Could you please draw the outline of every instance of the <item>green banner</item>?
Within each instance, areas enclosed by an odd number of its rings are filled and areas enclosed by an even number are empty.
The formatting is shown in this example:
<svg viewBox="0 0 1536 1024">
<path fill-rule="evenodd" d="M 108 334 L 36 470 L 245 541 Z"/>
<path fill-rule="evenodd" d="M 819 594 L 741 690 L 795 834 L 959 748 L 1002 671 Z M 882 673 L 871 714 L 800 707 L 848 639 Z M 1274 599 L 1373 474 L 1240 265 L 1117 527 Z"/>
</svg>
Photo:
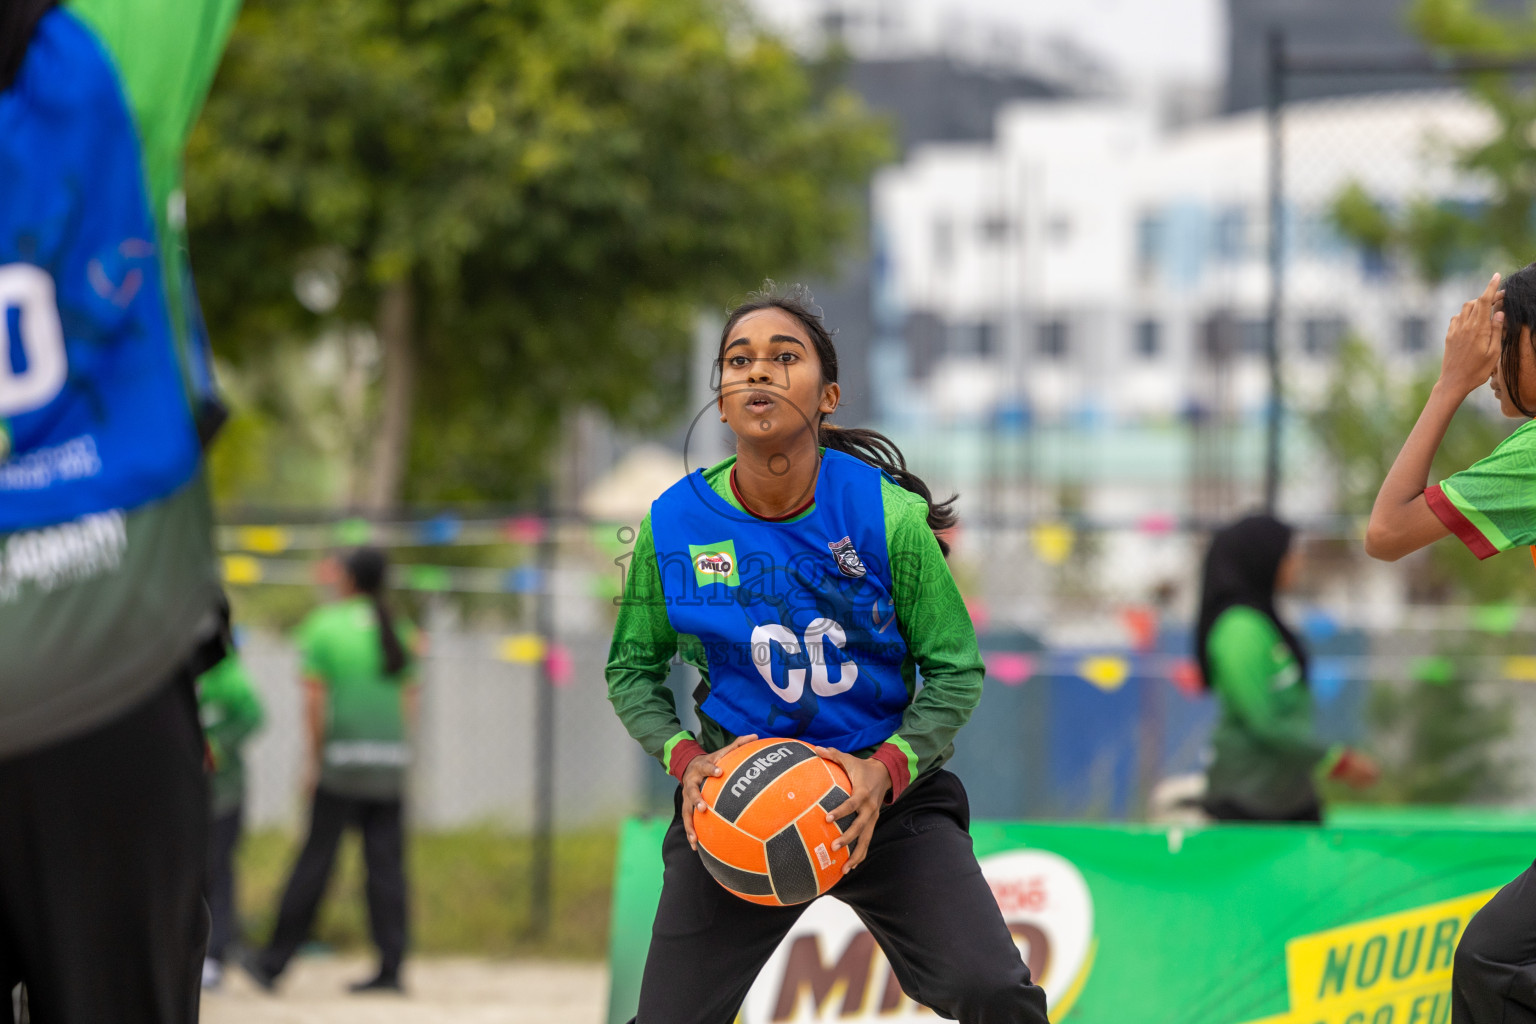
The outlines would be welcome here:
<svg viewBox="0 0 1536 1024">
<path fill-rule="evenodd" d="M 1471 915 L 1501 886 L 1529 866 L 1536 849 L 1536 820 L 1500 814 L 1376 814 L 1356 810 L 1327 827 L 1233 826 L 1199 828 L 978 823 L 973 826 L 976 854 L 1035 979 L 1047 990 L 1053 1023 L 1106 1024 L 1447 1024 L 1452 950 Z M 849 908 L 829 896 L 813 903 L 764 968 L 742 1008 L 739 1024 L 782 1022 L 933 1022 L 938 1016 L 906 999 L 874 941 Z M 612 922 L 609 1024 L 624 1024 L 633 1014 L 662 876 L 660 849 L 665 820 L 626 822 L 619 855 Z"/>
</svg>

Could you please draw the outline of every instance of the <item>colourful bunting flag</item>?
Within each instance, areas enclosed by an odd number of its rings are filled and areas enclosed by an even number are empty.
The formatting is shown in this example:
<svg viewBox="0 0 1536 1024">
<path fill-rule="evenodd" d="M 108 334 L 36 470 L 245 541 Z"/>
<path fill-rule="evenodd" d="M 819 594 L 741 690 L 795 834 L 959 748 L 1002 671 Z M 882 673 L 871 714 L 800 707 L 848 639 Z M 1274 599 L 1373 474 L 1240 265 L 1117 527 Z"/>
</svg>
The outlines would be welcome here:
<svg viewBox="0 0 1536 1024">
<path fill-rule="evenodd" d="M 1487 633 L 1501 635 L 1510 633 L 1518 623 L 1520 612 L 1519 606 L 1511 602 L 1478 606 L 1472 610 L 1472 624 L 1474 629 Z"/>
<path fill-rule="evenodd" d="M 259 560 L 245 555 L 225 555 L 223 559 L 223 575 L 225 582 L 231 585 L 246 585 L 258 583 L 262 578 L 262 569 Z"/>
<path fill-rule="evenodd" d="M 1064 563 L 1070 556 L 1075 545 L 1075 535 L 1071 527 L 1060 523 L 1049 523 L 1035 527 L 1031 532 L 1031 537 L 1037 557 L 1046 564 L 1054 566 Z"/>
<path fill-rule="evenodd" d="M 418 536 L 422 543 L 429 545 L 444 545 L 453 543 L 459 536 L 461 524 L 457 518 L 449 514 L 443 514 L 422 522 L 418 527 Z"/>
<path fill-rule="evenodd" d="M 352 518 L 335 523 L 334 534 L 337 544 L 348 547 L 357 547 L 365 545 L 371 542 L 373 534 L 373 526 L 368 520 L 360 518 Z"/>
<path fill-rule="evenodd" d="M 546 528 L 544 521 L 536 517 L 524 516 L 507 520 L 503 525 L 502 531 L 505 538 L 513 543 L 527 545 L 539 544 L 545 536 Z"/>
<path fill-rule="evenodd" d="M 549 644 L 544 660 L 546 672 L 553 686 L 562 687 L 570 685 L 574 680 L 574 660 L 570 650 L 560 643 Z"/>
<path fill-rule="evenodd" d="M 1526 682 L 1536 682 L 1536 657 L 1530 656 L 1512 656 L 1504 660 L 1503 670 L 1506 678 L 1513 681 Z"/>
<path fill-rule="evenodd" d="M 1035 667 L 1034 659 L 1028 654 L 1017 652 L 994 651 L 984 653 L 984 661 L 987 674 L 1003 685 L 1013 687 L 1021 685 L 1033 676 Z"/>
<path fill-rule="evenodd" d="M 1195 662 L 1190 659 L 1181 659 L 1173 665 L 1169 677 L 1174 686 L 1185 696 L 1194 698 L 1205 695 L 1201 673 Z"/>
<path fill-rule="evenodd" d="M 1455 667 L 1451 658 L 1443 656 L 1424 656 L 1415 659 L 1409 666 L 1409 677 L 1416 682 L 1435 685 L 1446 685 L 1454 679 Z"/>
<path fill-rule="evenodd" d="M 523 565 L 508 571 L 503 578 L 503 587 L 507 592 L 525 594 L 538 592 L 541 588 L 542 582 L 542 573 L 537 567 L 530 565 Z"/>
<path fill-rule="evenodd" d="M 412 589 L 433 592 L 445 592 L 453 589 L 453 578 L 450 569 L 438 566 L 416 564 L 405 567 L 407 586 Z"/>
<path fill-rule="evenodd" d="M 239 548 L 264 554 L 276 554 L 289 548 L 290 540 L 288 531 L 282 527 L 268 526 L 248 526 L 239 528 L 236 532 L 236 543 Z"/>
<path fill-rule="evenodd" d="M 498 656 L 500 660 L 516 664 L 536 664 L 545 657 L 546 647 L 543 638 L 535 634 L 521 634 L 503 638 L 498 647 Z"/>
<path fill-rule="evenodd" d="M 1079 663 L 1078 672 L 1089 683 L 1106 692 L 1114 692 L 1123 686 L 1130 674 L 1130 665 L 1127 659 L 1117 656 L 1102 655 L 1085 658 Z"/>
</svg>

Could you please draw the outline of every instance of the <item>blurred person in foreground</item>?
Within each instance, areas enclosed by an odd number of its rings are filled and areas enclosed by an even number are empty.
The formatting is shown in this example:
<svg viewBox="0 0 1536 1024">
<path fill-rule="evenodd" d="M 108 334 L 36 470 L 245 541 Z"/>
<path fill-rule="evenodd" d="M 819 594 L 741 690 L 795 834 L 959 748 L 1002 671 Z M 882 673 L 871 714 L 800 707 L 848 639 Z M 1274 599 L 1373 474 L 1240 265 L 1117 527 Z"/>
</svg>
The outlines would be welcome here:
<svg viewBox="0 0 1536 1024">
<path fill-rule="evenodd" d="M 206 896 L 211 918 L 211 929 L 202 977 L 204 988 L 215 988 L 221 983 L 228 947 L 237 930 L 238 916 L 235 894 L 234 854 L 243 831 L 245 795 L 244 745 L 263 723 L 263 709 L 249 674 L 231 642 L 226 657 L 198 678 L 198 700 L 211 772 L 211 824 L 209 833 Z"/>
<path fill-rule="evenodd" d="M 1213 738 L 1214 757 L 1208 771 L 1204 810 L 1219 821 L 1322 822 L 1322 808 L 1315 780 L 1321 774 L 1360 788 L 1374 784 L 1380 774 L 1373 759 L 1357 751 L 1330 747 L 1316 737 L 1313 698 L 1309 686 L 1307 653 L 1299 638 L 1277 613 L 1274 596 L 1294 585 L 1301 564 L 1291 527 L 1270 515 L 1252 515 L 1215 533 L 1205 560 L 1195 649 L 1205 683 L 1219 697 L 1220 714 Z"/>
<path fill-rule="evenodd" d="M 185 254 L 181 166 L 184 141 L 209 85 L 238 6 L 235 0 L 6 0 L 0 4 L 0 992 L 25 984 L 32 1020 L 54 1024 L 171 1024 L 196 1020 L 207 923 L 203 894 L 209 804 L 193 679 L 219 657 L 218 584 L 201 452 L 223 416 L 211 388 L 206 348 Z"/>
<path fill-rule="evenodd" d="M 361 829 L 367 877 L 366 889 L 372 937 L 381 957 L 377 975 L 352 986 L 352 991 L 402 991 L 400 972 L 407 941 L 407 888 L 404 870 L 403 796 L 406 768 L 410 761 L 409 732 L 416 715 L 418 634 L 410 622 L 391 614 L 386 593 L 387 558 L 379 548 L 364 547 L 321 563 L 321 581 L 335 598 L 311 614 L 298 629 L 310 747 L 313 799 L 309 832 L 283 895 L 274 932 L 267 946 L 245 962 L 256 982 L 269 991 L 309 935 L 333 867 L 338 844 L 348 825 Z"/>
<path fill-rule="evenodd" d="M 1495 273 L 1480 296 L 1466 303 L 1448 327 L 1440 372 L 1421 413 L 1382 483 L 1370 516 L 1365 544 L 1368 555 L 1391 562 L 1453 534 L 1480 560 L 1518 546 L 1536 545 L 1536 347 L 1536 263 L 1511 275 L 1500 291 L 1501 276 Z M 1502 888 L 1469 922 L 1453 956 L 1452 1024 L 1536 1020 L 1536 869 L 1534 865 Z M 1434 458 L 1454 414 L 1470 394 L 1487 382 L 1498 399 L 1504 416 L 1526 421 L 1479 461 L 1432 486 L 1428 482 Z"/>
</svg>

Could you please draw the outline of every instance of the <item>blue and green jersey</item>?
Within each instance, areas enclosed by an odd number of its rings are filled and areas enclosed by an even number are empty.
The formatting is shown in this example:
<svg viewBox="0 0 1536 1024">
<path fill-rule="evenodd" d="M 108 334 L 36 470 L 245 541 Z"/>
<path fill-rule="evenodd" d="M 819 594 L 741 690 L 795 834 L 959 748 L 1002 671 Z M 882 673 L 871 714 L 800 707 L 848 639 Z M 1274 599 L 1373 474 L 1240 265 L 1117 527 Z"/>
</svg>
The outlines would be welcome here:
<svg viewBox="0 0 1536 1024">
<path fill-rule="evenodd" d="M 828 533 L 821 482 L 812 507 L 788 522 L 755 525 L 729 486 L 734 457 L 689 478 L 709 490 L 698 499 L 715 510 L 715 533 L 678 537 L 673 506 L 658 501 L 638 530 L 607 666 L 609 699 L 632 737 L 678 776 L 693 752 L 719 749 L 747 729 L 766 735 L 799 735 L 881 760 L 891 773 L 894 799 L 912 781 L 937 769 L 952 755 L 954 734 L 966 723 L 981 694 L 983 669 L 972 621 L 927 519 L 926 501 L 879 474 L 853 510 L 838 510 L 838 529 Z M 672 660 L 679 657 L 696 667 L 707 685 L 698 737 L 684 731 L 667 680 Z M 759 563 L 758 529 L 784 531 L 804 550 Z M 778 597 L 786 601 L 782 616 L 771 621 L 762 615 Z M 849 662 L 872 656 L 868 677 Z M 700 616 L 711 601 L 730 615 Z M 863 523 L 847 522 L 852 511 L 862 514 Z"/>
<path fill-rule="evenodd" d="M 48 743 L 108 720 L 149 694 L 186 658 L 215 603 L 217 584 L 194 409 L 207 380 L 206 355 L 187 269 L 180 167 L 185 137 L 208 89 L 239 0 L 71 0 L 48 8 L 27 30 L 20 64 L 0 95 L 0 419 L 0 651 L 0 757 Z"/>
</svg>

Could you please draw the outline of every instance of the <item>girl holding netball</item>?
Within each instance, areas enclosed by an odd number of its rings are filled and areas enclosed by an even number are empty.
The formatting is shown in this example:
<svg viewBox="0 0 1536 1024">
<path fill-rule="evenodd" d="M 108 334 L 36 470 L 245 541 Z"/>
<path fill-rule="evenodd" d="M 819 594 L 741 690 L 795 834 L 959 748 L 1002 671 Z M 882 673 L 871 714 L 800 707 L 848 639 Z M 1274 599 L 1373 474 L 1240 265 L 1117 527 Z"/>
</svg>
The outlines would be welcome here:
<svg viewBox="0 0 1536 1024">
<path fill-rule="evenodd" d="M 972 853 L 966 792 L 943 766 L 980 695 L 983 669 L 973 628 L 935 533 L 956 522 L 951 504 L 935 502 L 886 437 L 825 422 L 839 405 L 838 362 L 830 334 L 804 291 L 758 293 L 729 314 L 717 357 L 719 418 L 736 434 L 736 456 L 684 478 L 655 502 L 639 530 L 607 669 L 610 699 L 630 733 L 679 780 L 674 819 L 664 841 L 664 882 L 639 999 L 638 1024 L 730 1024 L 764 963 L 805 907 L 750 904 L 714 881 L 697 854 L 693 816 L 707 812 L 699 790 L 723 753 L 757 736 L 799 737 L 845 768 L 853 795 L 828 818 L 855 817 L 840 841 L 851 854 L 836 896 L 854 908 L 881 945 L 908 995 L 946 1016 L 973 1024 L 1046 1021 L 1044 992 L 1034 986 Z M 683 730 L 665 678 L 678 653 L 700 670 L 698 737 Z"/>
<path fill-rule="evenodd" d="M 1367 554 L 1390 562 L 1452 533 L 1481 559 L 1516 546 L 1536 544 L 1536 422 L 1536 352 L 1531 348 L 1536 319 L 1536 263 L 1510 276 L 1503 291 L 1496 273 L 1480 297 L 1465 304 L 1447 331 L 1441 372 L 1420 415 L 1382 485 L 1372 511 L 1366 539 Z M 1500 890 L 1471 920 L 1456 950 L 1453 969 L 1452 1024 L 1530 1019 L 1536 1008 L 1536 990 L 1531 965 L 1536 962 L 1536 868 L 1531 868 Z M 1456 409 L 1487 380 L 1508 417 L 1528 420 L 1483 459 L 1433 486 L 1427 483 L 1432 462 Z"/>
</svg>

